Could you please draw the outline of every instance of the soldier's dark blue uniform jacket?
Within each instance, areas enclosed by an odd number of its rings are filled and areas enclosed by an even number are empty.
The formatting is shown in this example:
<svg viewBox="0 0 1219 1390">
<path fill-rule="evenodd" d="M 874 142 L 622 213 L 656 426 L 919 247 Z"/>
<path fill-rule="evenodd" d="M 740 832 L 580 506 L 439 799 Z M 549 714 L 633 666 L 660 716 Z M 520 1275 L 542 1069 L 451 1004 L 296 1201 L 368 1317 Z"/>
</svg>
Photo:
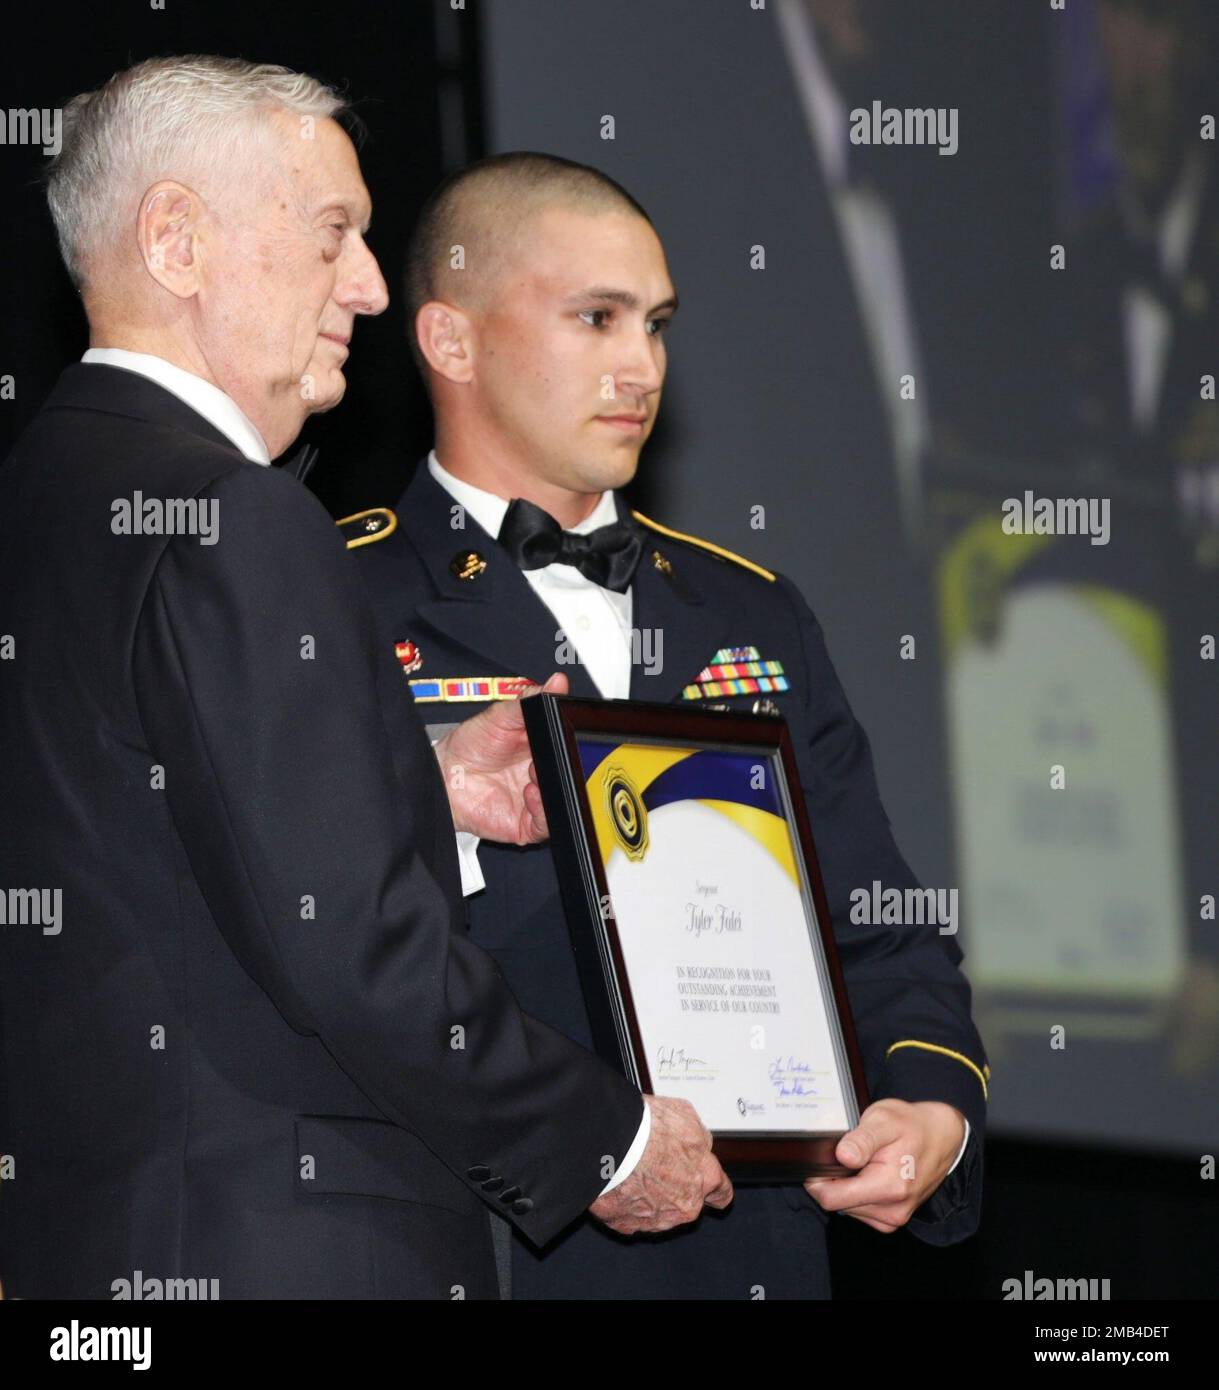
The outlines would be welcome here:
<svg viewBox="0 0 1219 1390">
<path fill-rule="evenodd" d="M 632 627 L 663 632 L 662 664 L 653 674 L 639 661 L 632 666 L 631 698 L 677 702 L 721 648 L 756 647 L 761 659 L 780 662 L 789 688 L 765 695 L 789 721 L 872 1098 L 946 1101 L 968 1117 L 973 1133 L 961 1162 L 909 1222 L 909 1229 L 928 1244 L 947 1245 L 971 1235 L 979 1221 L 988 1065 L 970 1014 L 970 992 L 955 939 L 928 927 L 851 924 L 849 894 L 876 881 L 900 889 L 917 885 L 894 840 L 877 791 L 867 737 L 854 718 L 830 661 L 819 623 L 791 581 L 631 513 L 616 495 L 619 518 L 639 528 L 646 545 L 632 584 Z M 556 668 L 556 621 L 507 553 L 469 517 L 454 530 L 452 498 L 421 465 L 395 509 L 376 509 L 339 522 L 369 587 L 381 641 L 414 645 L 396 697 L 413 699 L 411 680 L 518 676 L 542 683 Z M 727 1213 L 705 1213 L 696 1226 L 644 1239 L 621 1239 L 586 1216 L 539 1253 L 518 1239 L 512 1266 L 512 1297 L 757 1297 L 829 1297 L 824 1225 L 829 1216 L 799 1187 L 740 1187 Z M 478 852 L 487 887 L 466 899 L 473 938 L 498 961 L 523 1008 L 588 1046 L 592 1043 L 549 848 L 518 848 L 482 843 Z M 429 724 L 450 723 L 486 708 L 485 700 L 420 702 L 417 709 Z M 582 665 L 563 667 L 574 695 L 596 697 L 599 693 Z M 760 697 L 753 693 L 716 696 L 725 705 L 750 709 Z"/>
</svg>

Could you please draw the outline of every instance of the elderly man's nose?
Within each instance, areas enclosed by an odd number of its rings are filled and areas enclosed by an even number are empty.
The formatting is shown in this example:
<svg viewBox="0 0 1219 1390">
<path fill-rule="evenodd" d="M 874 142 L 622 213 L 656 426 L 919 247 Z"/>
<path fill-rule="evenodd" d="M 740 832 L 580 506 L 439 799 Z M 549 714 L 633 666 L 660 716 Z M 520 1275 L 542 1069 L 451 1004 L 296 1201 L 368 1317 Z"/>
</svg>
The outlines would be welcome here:
<svg viewBox="0 0 1219 1390">
<path fill-rule="evenodd" d="M 344 277 L 335 296 L 353 312 L 368 315 L 380 314 L 388 307 L 389 299 L 387 286 L 374 255 L 369 251 L 357 264 L 352 266 L 350 273 Z"/>
</svg>

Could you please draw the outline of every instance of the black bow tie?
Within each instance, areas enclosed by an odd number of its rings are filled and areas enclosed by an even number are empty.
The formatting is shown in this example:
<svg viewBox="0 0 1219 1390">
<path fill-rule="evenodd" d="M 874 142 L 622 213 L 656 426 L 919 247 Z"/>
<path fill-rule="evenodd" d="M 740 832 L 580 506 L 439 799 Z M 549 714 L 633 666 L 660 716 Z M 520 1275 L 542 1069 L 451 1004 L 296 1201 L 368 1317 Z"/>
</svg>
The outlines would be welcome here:
<svg viewBox="0 0 1219 1390">
<path fill-rule="evenodd" d="M 627 525 L 619 521 L 601 527 L 585 535 L 563 530 L 550 514 L 525 499 L 517 498 L 510 502 L 498 535 L 499 542 L 522 570 L 538 569 L 553 563 L 572 565 L 594 584 L 622 593 L 629 587 L 643 549 L 642 539 Z"/>
</svg>

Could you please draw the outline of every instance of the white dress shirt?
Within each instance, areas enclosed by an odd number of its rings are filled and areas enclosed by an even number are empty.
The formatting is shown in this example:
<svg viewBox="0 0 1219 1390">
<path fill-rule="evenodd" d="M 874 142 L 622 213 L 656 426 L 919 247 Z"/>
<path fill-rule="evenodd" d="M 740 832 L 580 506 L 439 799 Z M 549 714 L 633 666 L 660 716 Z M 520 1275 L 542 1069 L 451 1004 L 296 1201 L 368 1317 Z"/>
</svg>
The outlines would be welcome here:
<svg viewBox="0 0 1219 1390">
<path fill-rule="evenodd" d="M 629 588 L 623 595 L 595 584 L 573 566 L 556 563 L 537 569 L 523 571 L 524 577 L 553 615 L 559 631 L 566 636 L 605 698 L 628 698 L 630 689 L 632 594 Z M 455 477 L 442 467 L 434 450 L 429 453 L 427 465 L 432 476 L 490 536 L 497 537 L 509 504 L 506 500 Z M 612 492 L 605 491 L 588 517 L 570 530 L 583 535 L 618 519 Z M 646 1108 L 640 1132 L 606 1192 L 622 1180 L 634 1165 L 646 1142 L 649 1118 Z M 950 1172 L 959 1164 L 970 1135 L 969 1121 L 965 1118 L 965 1136 Z M 556 635 L 556 646 L 563 639 Z"/>
</svg>

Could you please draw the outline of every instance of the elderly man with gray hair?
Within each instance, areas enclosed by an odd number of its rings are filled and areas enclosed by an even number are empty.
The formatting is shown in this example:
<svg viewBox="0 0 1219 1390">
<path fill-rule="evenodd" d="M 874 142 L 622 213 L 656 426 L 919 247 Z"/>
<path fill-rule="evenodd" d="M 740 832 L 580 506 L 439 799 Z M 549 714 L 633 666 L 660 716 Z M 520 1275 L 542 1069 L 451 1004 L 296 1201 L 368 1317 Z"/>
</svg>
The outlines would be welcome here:
<svg viewBox="0 0 1219 1390">
<path fill-rule="evenodd" d="M 90 322 L 90 351 L 68 368 L 0 471 L 0 672 L 0 888 L 27 908 L 0 931 L 0 1217 L 0 1276 L 10 1297 L 495 1297 L 499 1222 L 542 1244 L 587 1209 L 622 1233 L 664 1230 L 732 1199 L 704 1128 L 688 1104 L 641 1095 L 585 1051 L 520 1011 L 496 966 L 465 937 L 462 887 L 479 882 L 476 857 L 455 853 L 454 833 L 529 845 L 546 833 L 517 703 L 496 707 L 430 745 L 389 653 L 375 645 L 362 587 L 324 510 L 291 472 L 265 466 L 295 440 L 307 415 L 338 404 L 356 317 L 384 311 L 387 289 L 365 238 L 372 213 L 339 95 L 311 78 L 276 67 L 197 55 L 144 61 L 70 103 L 47 190 L 61 250 Z M 53 926 L 34 908 L 55 901 Z"/>
</svg>

